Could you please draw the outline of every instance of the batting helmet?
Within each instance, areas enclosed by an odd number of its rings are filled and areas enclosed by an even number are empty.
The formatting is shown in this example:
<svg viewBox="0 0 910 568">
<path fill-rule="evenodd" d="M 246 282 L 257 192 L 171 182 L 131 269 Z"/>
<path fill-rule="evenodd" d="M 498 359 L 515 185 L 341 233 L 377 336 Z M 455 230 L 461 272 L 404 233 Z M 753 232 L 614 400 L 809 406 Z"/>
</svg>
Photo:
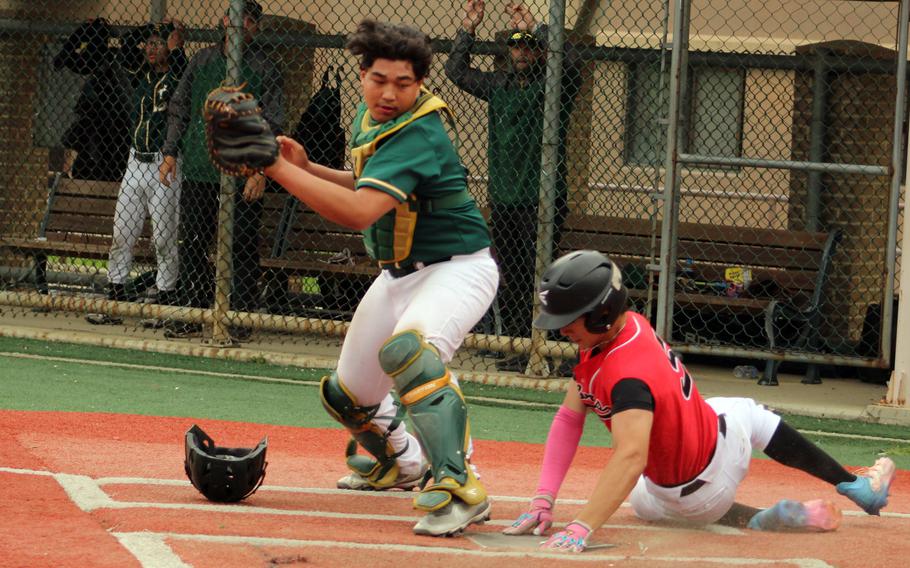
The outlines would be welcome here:
<svg viewBox="0 0 910 568">
<path fill-rule="evenodd" d="M 185 472 L 195 488 L 211 501 L 222 502 L 237 502 L 254 493 L 264 480 L 266 465 L 267 436 L 254 449 L 217 447 L 212 439 L 195 424 L 185 434 Z"/>
<path fill-rule="evenodd" d="M 584 322 L 586 329 L 592 333 L 604 333 L 627 308 L 628 291 L 623 284 L 620 269 L 610 258 L 594 250 L 583 250 L 566 254 L 555 261 L 543 274 L 539 289 L 542 310 L 534 322 L 534 327 L 551 330 L 560 329 L 586 314 Z"/>
</svg>

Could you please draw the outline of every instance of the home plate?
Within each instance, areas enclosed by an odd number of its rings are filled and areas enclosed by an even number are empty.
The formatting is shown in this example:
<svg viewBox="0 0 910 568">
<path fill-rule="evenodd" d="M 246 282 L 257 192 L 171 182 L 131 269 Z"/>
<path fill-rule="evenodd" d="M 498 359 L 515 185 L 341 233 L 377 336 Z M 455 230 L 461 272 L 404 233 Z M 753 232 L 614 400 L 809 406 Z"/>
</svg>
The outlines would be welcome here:
<svg viewBox="0 0 910 568">
<path fill-rule="evenodd" d="M 510 536 L 499 533 L 476 533 L 464 535 L 470 540 L 479 546 L 487 548 L 537 550 L 541 543 L 545 541 L 547 537 L 543 536 L 528 535 Z M 592 543 L 586 547 L 586 551 L 610 548 L 616 547 L 618 545 L 606 543 Z"/>
</svg>

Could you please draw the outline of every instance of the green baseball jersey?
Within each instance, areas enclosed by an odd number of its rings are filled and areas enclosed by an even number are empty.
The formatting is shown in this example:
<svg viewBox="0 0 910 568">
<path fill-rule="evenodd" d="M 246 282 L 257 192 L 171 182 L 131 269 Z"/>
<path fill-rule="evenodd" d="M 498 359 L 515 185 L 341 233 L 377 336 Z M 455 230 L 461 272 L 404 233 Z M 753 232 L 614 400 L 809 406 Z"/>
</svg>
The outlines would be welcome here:
<svg viewBox="0 0 910 568">
<path fill-rule="evenodd" d="M 382 264 L 395 263 L 403 265 L 418 261 L 427 262 L 455 255 L 470 254 L 490 245 L 489 230 L 483 217 L 467 191 L 466 171 L 447 133 L 440 114 L 445 108 L 445 103 L 432 95 L 426 94 L 418 99 L 413 108 L 395 120 L 384 123 L 373 123 L 365 105 L 361 103 L 354 121 L 351 142 L 355 163 L 356 189 L 370 188 L 392 195 L 400 204 L 363 232 L 368 254 Z"/>
</svg>

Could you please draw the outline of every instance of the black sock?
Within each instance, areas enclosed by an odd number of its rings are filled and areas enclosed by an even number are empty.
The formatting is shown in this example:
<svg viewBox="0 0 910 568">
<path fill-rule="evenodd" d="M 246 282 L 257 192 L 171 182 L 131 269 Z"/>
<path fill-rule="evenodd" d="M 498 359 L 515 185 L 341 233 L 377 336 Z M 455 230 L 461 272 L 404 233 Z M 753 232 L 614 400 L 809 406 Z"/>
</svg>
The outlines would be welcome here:
<svg viewBox="0 0 910 568">
<path fill-rule="evenodd" d="M 782 420 L 763 453 L 780 463 L 806 472 L 833 485 L 843 482 L 852 482 L 857 477 L 849 472 L 833 458 Z"/>
</svg>

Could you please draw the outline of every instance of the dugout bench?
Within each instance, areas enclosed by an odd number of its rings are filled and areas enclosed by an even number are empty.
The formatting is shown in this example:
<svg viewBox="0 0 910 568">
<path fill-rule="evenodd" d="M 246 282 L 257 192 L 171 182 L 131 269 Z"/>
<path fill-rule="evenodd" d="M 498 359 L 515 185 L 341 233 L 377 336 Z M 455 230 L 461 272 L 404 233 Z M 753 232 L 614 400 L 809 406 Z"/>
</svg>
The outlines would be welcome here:
<svg viewBox="0 0 910 568">
<path fill-rule="evenodd" d="M 290 195 L 282 191 L 265 193 L 263 211 L 261 265 L 264 271 L 264 304 L 271 313 L 321 312 L 331 316 L 348 317 L 354 310 L 371 282 L 380 272 L 378 265 L 367 256 L 360 231 L 329 222 Z M 298 309 L 290 295 L 289 279 L 292 275 L 313 277 L 320 291 L 312 305 Z"/>
<path fill-rule="evenodd" d="M 47 272 L 47 256 L 60 256 L 95 259 L 107 259 L 111 246 L 114 214 L 120 182 L 72 179 L 56 171 L 50 179 L 47 203 L 40 222 L 36 236 L 12 236 L 1 238 L 0 246 L 32 256 L 35 287 L 41 293 L 48 293 Z M 151 239 L 150 224 L 146 223 L 134 252 L 135 262 L 154 262 L 154 249 Z M 131 283 L 133 288 L 142 287 L 146 288 L 154 283 L 154 271 L 146 273 Z"/>
<path fill-rule="evenodd" d="M 267 193 L 264 198 L 260 246 L 261 265 L 266 275 L 266 299 L 272 294 L 270 307 L 278 307 L 288 300 L 284 294 L 289 274 L 308 274 L 317 277 L 326 298 L 334 298 L 339 311 L 353 311 L 369 282 L 380 270 L 366 257 L 360 232 L 326 222 L 283 191 L 279 193 Z M 49 180 L 47 201 L 35 235 L 2 236 L 0 247 L 32 257 L 35 286 L 40 293 L 48 293 L 47 270 L 48 256 L 55 256 L 107 260 L 112 240 L 114 214 L 120 182 L 72 179 L 56 171 Z M 150 223 L 146 222 L 134 252 L 134 262 L 154 264 L 155 258 Z M 141 275 L 129 284 L 133 292 L 154 285 L 154 269 Z M 276 286 L 283 279 L 283 286 Z"/>
<path fill-rule="evenodd" d="M 819 328 L 833 256 L 843 233 L 838 229 L 828 232 L 812 232 L 726 226 L 679 222 L 677 256 L 688 275 L 678 268 L 674 299 L 676 311 L 683 310 L 698 317 L 719 318 L 731 322 L 737 318 L 752 318 L 762 326 L 755 333 L 764 335 L 764 347 L 772 351 L 783 348 L 814 351 L 819 349 L 822 341 Z M 610 256 L 625 270 L 631 298 L 641 306 L 648 295 L 646 267 L 651 257 L 652 235 L 656 235 L 653 250 L 660 252 L 660 222 L 653 226 L 650 220 L 571 214 L 566 219 L 559 244 L 559 254 L 583 248 L 596 249 Z M 724 272 L 729 266 L 751 269 L 753 283 L 744 293 L 728 296 Z M 758 384 L 777 385 L 778 361 L 768 360 Z M 819 383 L 818 365 L 809 365 L 803 383 Z M 656 277 L 651 297 L 656 300 Z"/>
</svg>

